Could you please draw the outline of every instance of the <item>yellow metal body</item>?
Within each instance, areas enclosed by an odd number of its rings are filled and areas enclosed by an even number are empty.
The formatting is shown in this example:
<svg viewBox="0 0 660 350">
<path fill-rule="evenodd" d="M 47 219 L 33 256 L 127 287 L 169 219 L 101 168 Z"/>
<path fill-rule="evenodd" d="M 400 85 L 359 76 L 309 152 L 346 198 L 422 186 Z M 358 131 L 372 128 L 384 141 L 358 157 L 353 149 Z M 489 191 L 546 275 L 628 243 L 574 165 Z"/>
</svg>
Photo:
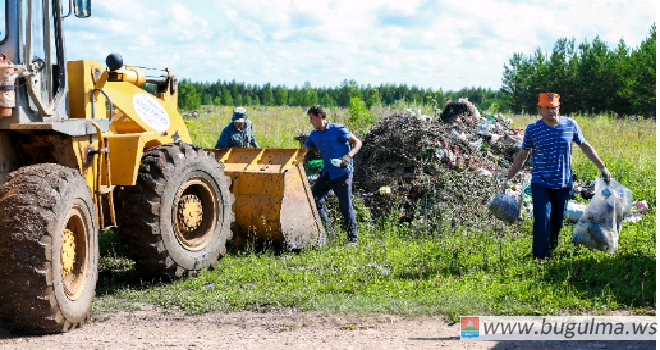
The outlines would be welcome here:
<svg viewBox="0 0 660 350">
<path fill-rule="evenodd" d="M 124 77 L 122 81 L 108 81 L 108 73 L 99 61 L 71 61 L 67 63 L 68 73 L 70 117 L 75 118 L 93 119 L 110 118 L 108 102 L 102 94 L 95 92 L 95 105 L 92 109 L 91 97 L 93 89 L 102 89 L 112 100 L 114 116 L 109 131 L 102 134 L 103 145 L 109 149 L 110 183 L 104 170 L 107 166 L 105 160 L 100 167 L 102 171 L 102 184 L 121 185 L 134 185 L 143 151 L 154 146 L 180 141 L 186 143 L 191 143 L 190 136 L 182 118 L 177 111 L 176 89 L 170 94 L 161 94 L 154 96 L 140 88 L 145 82 L 144 73 L 131 69 L 116 72 Z M 86 162 L 86 156 L 81 150 L 85 148 L 80 146 L 75 151 L 81 171 L 85 172 L 82 164 Z M 88 176 L 88 183 L 93 190 L 98 187 L 93 176 Z M 93 136 L 90 144 L 96 147 L 97 137 Z M 94 108 L 95 115 L 91 116 Z M 95 166 L 93 173 L 97 171 Z"/>
<path fill-rule="evenodd" d="M 154 146 L 176 142 L 192 143 L 187 129 L 177 109 L 177 78 L 168 74 L 166 93 L 160 92 L 154 96 L 141 88 L 146 80 L 144 73 L 131 68 L 109 73 L 99 61 L 85 61 L 71 61 L 67 63 L 69 91 L 69 117 L 74 120 L 79 119 L 95 120 L 112 118 L 108 132 L 102 132 L 97 123 L 93 123 L 98 133 L 87 136 L 62 138 L 34 137 L 30 147 L 63 147 L 62 152 L 51 152 L 58 163 L 70 166 L 77 165 L 93 192 L 100 223 L 104 224 L 104 212 L 109 212 L 109 217 L 114 226 L 114 208 L 112 193 L 115 185 L 135 185 L 143 151 Z M 112 116 L 110 112 L 110 103 L 102 93 L 96 89 L 101 89 L 112 103 Z M 108 208 L 103 209 L 102 196 L 106 196 Z"/>
<path fill-rule="evenodd" d="M 240 244 L 251 239 L 284 241 L 292 247 L 302 247 L 316 244 L 324 229 L 315 205 L 302 163 L 306 150 L 298 149 L 243 149 L 236 148 L 225 150 L 208 150 L 215 153 L 217 160 L 224 163 L 225 174 L 233 180 L 230 190 L 236 199 L 234 204 L 235 222 L 234 237 Z"/>
</svg>

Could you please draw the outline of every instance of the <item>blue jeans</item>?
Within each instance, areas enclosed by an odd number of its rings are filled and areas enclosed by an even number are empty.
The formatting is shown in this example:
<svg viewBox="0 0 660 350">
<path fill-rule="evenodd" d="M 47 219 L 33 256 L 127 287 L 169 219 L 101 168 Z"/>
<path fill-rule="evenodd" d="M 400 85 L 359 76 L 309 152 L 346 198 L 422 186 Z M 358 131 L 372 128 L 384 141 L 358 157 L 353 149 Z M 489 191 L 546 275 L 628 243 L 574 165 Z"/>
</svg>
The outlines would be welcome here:
<svg viewBox="0 0 660 350">
<path fill-rule="evenodd" d="M 551 253 L 557 246 L 560 231 L 563 225 L 564 215 L 569 198 L 570 188 L 552 189 L 537 183 L 531 183 L 533 213 L 534 217 L 532 253 L 534 258 L 543 258 L 550 257 Z"/>
<path fill-rule="evenodd" d="M 357 229 L 356 216 L 353 208 L 352 199 L 352 186 L 353 172 L 350 172 L 338 178 L 330 179 L 327 173 L 318 177 L 312 190 L 312 194 L 316 202 L 317 209 L 324 223 L 329 236 L 333 238 L 335 234 L 324 207 L 326 201 L 326 197 L 329 191 L 333 190 L 339 201 L 339 205 L 344 219 L 344 226 L 348 233 L 348 240 L 357 241 Z"/>
</svg>

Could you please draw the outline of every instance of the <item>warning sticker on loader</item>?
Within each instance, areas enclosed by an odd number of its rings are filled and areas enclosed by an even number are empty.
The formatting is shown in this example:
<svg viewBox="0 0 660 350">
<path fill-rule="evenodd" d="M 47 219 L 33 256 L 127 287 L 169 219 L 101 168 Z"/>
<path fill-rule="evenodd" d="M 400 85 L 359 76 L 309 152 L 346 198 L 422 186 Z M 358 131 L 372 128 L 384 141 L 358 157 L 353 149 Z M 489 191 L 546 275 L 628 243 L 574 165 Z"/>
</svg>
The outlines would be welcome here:
<svg viewBox="0 0 660 350">
<path fill-rule="evenodd" d="M 136 94 L 133 98 L 134 109 L 143 122 L 149 127 L 158 131 L 164 131 L 168 129 L 170 125 L 169 115 L 155 98 L 147 94 Z"/>
</svg>

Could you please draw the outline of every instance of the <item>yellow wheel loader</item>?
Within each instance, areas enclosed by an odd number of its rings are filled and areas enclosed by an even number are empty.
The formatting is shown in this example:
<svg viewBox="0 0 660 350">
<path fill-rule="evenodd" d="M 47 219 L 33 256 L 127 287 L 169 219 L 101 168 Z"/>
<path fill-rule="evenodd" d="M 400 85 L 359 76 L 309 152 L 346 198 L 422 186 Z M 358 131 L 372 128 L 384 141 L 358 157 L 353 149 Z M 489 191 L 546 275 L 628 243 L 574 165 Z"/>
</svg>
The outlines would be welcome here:
<svg viewBox="0 0 660 350">
<path fill-rule="evenodd" d="M 120 54 L 109 54 L 104 65 L 96 61 L 66 61 L 62 21 L 73 14 L 80 19 L 91 15 L 90 0 L 2 0 L 5 27 L 0 27 L 0 327 L 42 333 L 62 332 L 81 326 L 90 315 L 98 273 L 98 233 L 116 227 L 138 269 L 175 277 L 185 276 L 215 265 L 232 236 L 239 241 L 251 238 L 284 242 L 294 249 L 317 244 L 319 236 L 324 234 L 301 163 L 305 150 L 205 150 L 193 144 L 177 108 L 177 78 L 166 69 L 160 77 L 149 77 L 137 67 L 124 65 Z M 145 84 L 151 84 L 155 93 L 147 93 Z"/>
</svg>

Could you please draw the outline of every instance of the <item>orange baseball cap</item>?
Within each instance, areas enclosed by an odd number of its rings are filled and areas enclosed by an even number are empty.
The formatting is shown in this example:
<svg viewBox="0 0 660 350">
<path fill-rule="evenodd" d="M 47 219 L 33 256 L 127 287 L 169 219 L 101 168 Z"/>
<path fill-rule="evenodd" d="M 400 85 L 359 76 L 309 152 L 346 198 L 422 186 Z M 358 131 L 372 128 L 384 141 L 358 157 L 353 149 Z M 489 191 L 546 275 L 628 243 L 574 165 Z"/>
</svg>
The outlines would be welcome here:
<svg viewBox="0 0 660 350">
<path fill-rule="evenodd" d="M 560 106 L 560 101 L 559 103 L 560 96 L 559 94 L 549 93 L 543 93 L 539 95 L 539 99 L 537 105 L 543 107 L 555 107 Z"/>
</svg>

